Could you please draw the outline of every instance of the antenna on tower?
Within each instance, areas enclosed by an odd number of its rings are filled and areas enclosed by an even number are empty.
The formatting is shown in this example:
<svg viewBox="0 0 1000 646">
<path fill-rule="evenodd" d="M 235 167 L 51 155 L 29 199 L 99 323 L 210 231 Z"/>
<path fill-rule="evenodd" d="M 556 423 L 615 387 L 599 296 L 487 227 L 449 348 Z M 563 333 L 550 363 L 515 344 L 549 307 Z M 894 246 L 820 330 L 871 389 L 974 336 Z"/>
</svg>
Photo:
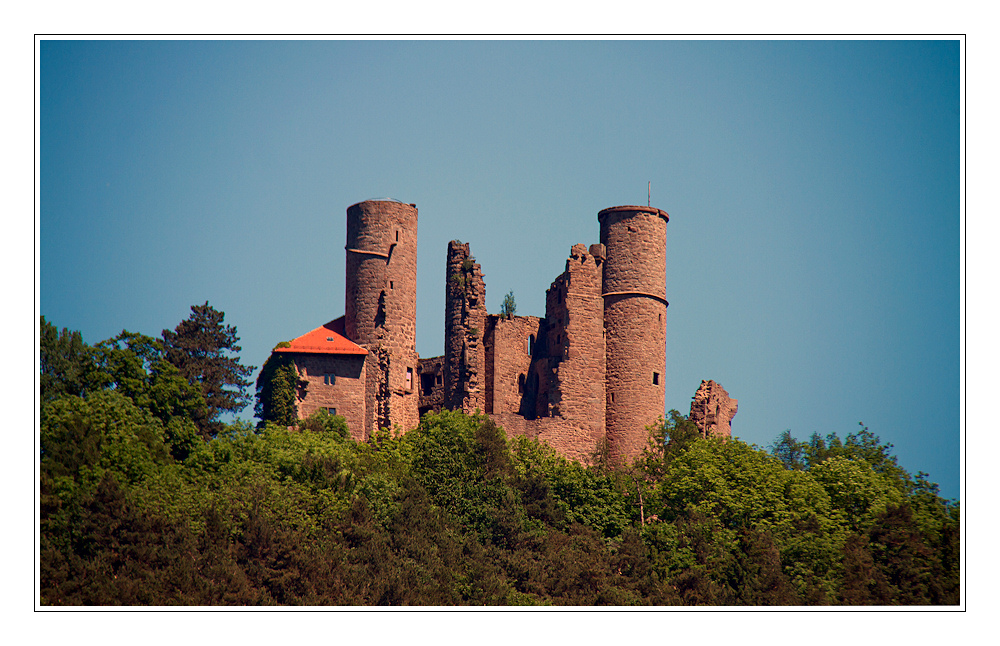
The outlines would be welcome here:
<svg viewBox="0 0 1000 646">
<path fill-rule="evenodd" d="M 651 206 L 651 181 L 648 182 L 647 191 L 647 206 Z"/>
</svg>

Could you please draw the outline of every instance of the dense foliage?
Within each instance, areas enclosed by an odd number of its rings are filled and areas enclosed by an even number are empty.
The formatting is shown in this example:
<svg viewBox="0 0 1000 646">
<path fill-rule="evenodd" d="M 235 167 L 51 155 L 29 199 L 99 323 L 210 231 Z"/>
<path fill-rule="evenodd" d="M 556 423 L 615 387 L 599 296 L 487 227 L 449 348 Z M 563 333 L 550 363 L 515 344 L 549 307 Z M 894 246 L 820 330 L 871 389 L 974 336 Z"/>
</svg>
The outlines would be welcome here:
<svg viewBox="0 0 1000 646">
<path fill-rule="evenodd" d="M 238 413 L 251 401 L 246 389 L 252 384 L 247 379 L 256 368 L 240 364 L 238 354 L 241 350 L 236 328 L 230 325 L 223 325 L 224 313 L 214 309 L 207 301 L 202 305 L 192 306 L 189 318 L 179 323 L 173 331 L 164 329 L 162 334 L 166 360 L 178 368 L 181 375 L 201 390 L 205 404 L 202 414 L 195 421 L 202 435 L 207 438 L 216 433 L 221 427 L 218 416 L 222 413 Z"/>
<path fill-rule="evenodd" d="M 60 334 L 43 322 L 41 441 L 41 604 L 50 604 L 583 605 L 664 605 L 957 604 L 959 600 L 959 505 L 941 499 L 923 474 L 911 478 L 870 431 L 800 442 L 784 433 L 769 453 L 737 441 L 703 440 L 677 412 L 653 429 L 647 455 L 628 468 L 610 468 L 597 455 L 591 468 L 566 460 L 535 441 L 507 436 L 487 418 L 450 412 L 426 415 L 417 429 L 399 437 L 385 431 L 364 444 L 351 440 L 342 418 L 320 414 L 292 425 L 233 423 L 205 442 L 187 414 L 202 396 L 165 361 L 157 341 L 133 334 L 90 348 L 67 330 Z"/>
<path fill-rule="evenodd" d="M 281 353 L 272 353 L 263 366 L 256 382 L 256 392 L 255 415 L 262 423 L 271 422 L 283 426 L 290 426 L 296 424 L 297 414 L 296 401 L 298 389 L 304 389 L 308 384 L 299 378 L 298 371 L 291 356 Z M 275 347 L 290 347 L 290 342 L 281 342 Z"/>
</svg>

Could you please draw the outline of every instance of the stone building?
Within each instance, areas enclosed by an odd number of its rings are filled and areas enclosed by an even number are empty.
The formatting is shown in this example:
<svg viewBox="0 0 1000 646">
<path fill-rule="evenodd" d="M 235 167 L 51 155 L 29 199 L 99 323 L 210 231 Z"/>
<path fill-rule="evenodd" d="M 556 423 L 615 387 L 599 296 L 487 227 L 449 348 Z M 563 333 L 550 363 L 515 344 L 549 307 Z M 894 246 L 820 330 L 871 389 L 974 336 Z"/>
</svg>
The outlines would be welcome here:
<svg viewBox="0 0 1000 646">
<path fill-rule="evenodd" d="M 442 357 L 418 358 L 415 348 L 417 206 L 390 200 L 369 200 L 348 207 L 345 315 L 292 341 L 291 347 L 274 350 L 293 355 L 304 387 L 299 390 L 298 405 L 300 417 L 324 407 L 344 416 L 355 439 L 366 439 L 379 427 L 410 431 L 425 412 L 446 409 L 486 413 L 511 435 L 525 435 L 548 443 L 566 457 L 584 461 L 604 446 L 613 462 L 628 462 L 640 454 L 647 441 L 646 427 L 663 415 L 665 388 L 665 254 L 667 213 L 654 207 L 620 206 L 599 211 L 600 243 L 572 246 L 565 271 L 554 280 L 547 292 L 545 317 L 490 315 L 486 309 L 486 288 L 482 271 L 467 245 L 453 240 L 448 246 L 445 267 L 445 348 Z"/>
</svg>

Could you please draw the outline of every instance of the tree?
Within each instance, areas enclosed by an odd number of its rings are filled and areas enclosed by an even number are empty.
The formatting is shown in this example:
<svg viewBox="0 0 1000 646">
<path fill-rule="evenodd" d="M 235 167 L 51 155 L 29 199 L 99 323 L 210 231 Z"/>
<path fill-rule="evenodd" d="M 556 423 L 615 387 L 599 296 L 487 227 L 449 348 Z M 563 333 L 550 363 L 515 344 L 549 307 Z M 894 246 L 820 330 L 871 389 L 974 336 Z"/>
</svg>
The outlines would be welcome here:
<svg viewBox="0 0 1000 646">
<path fill-rule="evenodd" d="M 263 366 L 256 382 L 256 394 L 255 415 L 262 425 L 267 422 L 273 422 L 282 426 L 291 426 L 296 424 L 298 417 L 296 404 L 298 388 L 307 386 L 307 382 L 299 379 L 298 371 L 292 358 L 286 354 L 272 353 Z M 281 342 L 276 347 L 289 346 L 288 342 Z"/>
<path fill-rule="evenodd" d="M 770 447 L 772 455 L 778 458 L 784 464 L 785 468 L 793 470 L 803 470 L 805 467 L 804 455 L 805 457 L 805 445 L 795 440 L 792 436 L 791 431 L 786 429 Z"/>
<path fill-rule="evenodd" d="M 223 326 L 224 313 L 216 310 L 207 302 L 202 305 L 191 306 L 192 315 L 176 327 L 174 331 L 166 330 L 162 332 L 168 361 L 177 367 L 182 375 L 191 383 L 200 387 L 205 400 L 207 413 L 204 419 L 199 421 L 199 429 L 205 437 L 213 435 L 221 426 L 218 417 L 222 412 L 237 413 L 251 401 L 247 389 L 252 383 L 246 379 L 256 368 L 241 365 L 238 356 L 230 356 L 240 352 L 236 327 L 229 325 Z"/>
<path fill-rule="evenodd" d="M 511 319 L 516 313 L 516 304 L 513 291 L 511 290 L 504 297 L 501 307 L 501 318 Z"/>
<path fill-rule="evenodd" d="M 40 320 L 40 387 L 42 403 L 54 400 L 65 394 L 82 396 L 94 386 L 92 382 L 94 365 L 93 349 L 83 342 L 80 332 L 63 328 L 61 332 L 42 316 Z"/>
<path fill-rule="evenodd" d="M 206 417 L 206 404 L 198 386 L 187 381 L 173 364 L 166 360 L 163 344 L 155 338 L 123 330 L 119 335 L 98 344 L 93 348 L 94 366 L 90 372 L 90 381 L 97 386 L 110 389 L 130 399 L 136 407 L 151 413 L 163 422 L 168 442 L 175 458 L 184 460 L 197 440 L 197 423 Z"/>
</svg>

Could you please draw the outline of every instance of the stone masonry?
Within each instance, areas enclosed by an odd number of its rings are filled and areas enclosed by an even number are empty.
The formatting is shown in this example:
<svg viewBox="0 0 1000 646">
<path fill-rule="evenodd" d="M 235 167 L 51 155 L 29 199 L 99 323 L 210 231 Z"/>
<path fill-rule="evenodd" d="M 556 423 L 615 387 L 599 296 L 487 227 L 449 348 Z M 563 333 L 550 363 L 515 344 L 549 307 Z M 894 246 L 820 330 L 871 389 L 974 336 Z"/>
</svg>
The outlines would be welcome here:
<svg viewBox="0 0 1000 646">
<path fill-rule="evenodd" d="M 711 380 L 703 381 L 702 381 L 693 399 L 689 419 L 697 425 L 704 437 L 716 437 L 727 438 L 731 437 L 731 421 L 737 412 L 738 401 L 730 398 L 728 392 L 719 384 Z"/>
<path fill-rule="evenodd" d="M 380 428 L 410 431 L 426 412 L 448 409 L 487 414 L 510 435 L 524 435 L 549 444 L 565 457 L 586 462 L 604 448 L 612 461 L 625 464 L 639 456 L 647 443 L 647 427 L 664 415 L 665 373 L 665 253 L 667 213 L 654 207 L 620 206 L 599 211 L 600 243 L 572 245 L 565 269 L 547 289 L 545 317 L 504 316 L 487 313 L 485 276 L 466 242 L 449 242 L 445 265 L 445 345 L 443 356 L 419 358 L 415 349 L 417 206 L 392 200 L 369 200 L 348 207 L 345 316 L 293 341 L 290 348 L 275 350 L 293 354 L 304 385 L 299 394 L 300 417 L 322 408 L 346 417 L 353 436 L 363 441 Z M 718 384 L 703 382 L 691 411 L 705 434 L 729 435 L 736 404 Z"/>
</svg>

